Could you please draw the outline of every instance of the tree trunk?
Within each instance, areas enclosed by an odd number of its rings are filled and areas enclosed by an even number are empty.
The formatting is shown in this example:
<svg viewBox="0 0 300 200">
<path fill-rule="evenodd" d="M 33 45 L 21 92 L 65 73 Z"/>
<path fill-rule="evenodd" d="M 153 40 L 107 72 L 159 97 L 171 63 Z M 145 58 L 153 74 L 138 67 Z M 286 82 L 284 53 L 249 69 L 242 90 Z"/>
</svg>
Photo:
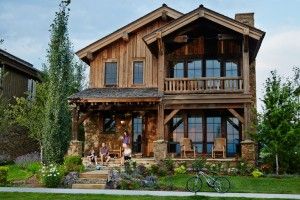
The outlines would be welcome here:
<svg viewBox="0 0 300 200">
<path fill-rule="evenodd" d="M 277 152 L 275 156 L 276 160 L 276 175 L 279 175 L 279 164 L 278 160 L 278 156 Z"/>
</svg>

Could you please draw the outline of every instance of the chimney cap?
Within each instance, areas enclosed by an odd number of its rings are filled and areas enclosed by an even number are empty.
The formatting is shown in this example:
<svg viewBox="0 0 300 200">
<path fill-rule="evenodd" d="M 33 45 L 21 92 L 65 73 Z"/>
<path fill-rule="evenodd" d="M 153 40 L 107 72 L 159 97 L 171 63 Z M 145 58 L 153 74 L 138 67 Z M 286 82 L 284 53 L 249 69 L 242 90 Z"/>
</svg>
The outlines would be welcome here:
<svg viewBox="0 0 300 200">
<path fill-rule="evenodd" d="M 163 7 L 167 7 L 167 4 L 165 3 L 162 4 Z"/>
</svg>

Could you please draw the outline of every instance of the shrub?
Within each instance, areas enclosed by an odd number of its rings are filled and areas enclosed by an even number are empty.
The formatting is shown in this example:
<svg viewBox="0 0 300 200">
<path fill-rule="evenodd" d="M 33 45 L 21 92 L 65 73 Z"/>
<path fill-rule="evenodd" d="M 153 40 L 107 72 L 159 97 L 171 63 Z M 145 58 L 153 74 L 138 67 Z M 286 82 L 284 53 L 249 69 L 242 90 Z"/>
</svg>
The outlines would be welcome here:
<svg viewBox="0 0 300 200">
<path fill-rule="evenodd" d="M 127 179 L 122 179 L 120 182 L 120 188 L 126 190 L 132 190 L 140 188 L 140 185 L 138 181 Z"/>
<path fill-rule="evenodd" d="M 240 175 L 250 175 L 253 170 L 253 167 L 247 163 L 247 162 L 243 160 L 239 160 L 237 163 L 236 168 L 237 168 Z"/>
<path fill-rule="evenodd" d="M 159 170 L 159 166 L 157 164 L 153 164 L 152 166 L 151 164 L 150 170 L 151 174 L 157 175 Z"/>
<path fill-rule="evenodd" d="M 185 166 L 184 165 L 180 165 L 182 166 L 175 168 L 174 172 L 175 170 L 175 174 L 186 174 L 187 171 Z"/>
<path fill-rule="evenodd" d="M 20 167 L 24 169 L 26 169 L 29 164 L 36 162 L 40 162 L 40 156 L 38 152 L 33 152 L 31 153 L 30 153 L 20 156 L 15 159 L 15 164 Z"/>
<path fill-rule="evenodd" d="M 5 185 L 7 182 L 8 171 L 8 167 L 0 166 L 0 185 Z"/>
<path fill-rule="evenodd" d="M 252 173 L 253 177 L 257 178 L 263 175 L 264 174 L 257 169 L 255 169 Z"/>
<path fill-rule="evenodd" d="M 71 172 L 69 173 L 68 174 L 68 175 L 64 177 L 63 181 L 63 185 L 68 188 L 71 188 L 72 184 L 74 184 L 79 177 L 79 173 L 77 172 Z"/>
<path fill-rule="evenodd" d="M 41 177 L 43 185 L 49 188 L 57 188 L 60 184 L 62 176 L 60 172 L 59 171 L 58 166 L 51 164 L 48 166 L 43 166 L 41 170 Z"/>
<path fill-rule="evenodd" d="M 0 155 L 0 166 L 3 165 L 11 164 L 11 161 L 13 163 L 11 160 L 10 156 L 8 155 Z"/>
<path fill-rule="evenodd" d="M 163 163 L 164 166 L 163 167 L 165 168 L 167 172 L 172 173 L 174 172 L 174 166 L 175 168 L 174 164 L 174 160 L 170 159 L 172 158 L 168 158 L 164 160 Z"/>
<path fill-rule="evenodd" d="M 42 166 L 40 162 L 32 162 L 34 163 L 30 163 L 26 168 L 26 170 L 33 173 L 33 174 L 37 174 L 40 170 Z"/>
<path fill-rule="evenodd" d="M 84 165 L 83 167 L 82 161 L 80 156 L 66 156 L 64 159 L 64 165 L 65 171 L 66 173 L 71 172 L 80 172 L 84 170 Z"/>
<path fill-rule="evenodd" d="M 141 164 L 137 166 L 137 173 L 143 176 L 147 176 L 148 175 L 148 171 L 146 167 L 142 164 Z"/>
<path fill-rule="evenodd" d="M 205 167 L 205 159 L 204 159 L 200 157 L 201 158 L 198 158 L 192 162 L 192 168 L 194 171 L 198 171 Z"/>
</svg>

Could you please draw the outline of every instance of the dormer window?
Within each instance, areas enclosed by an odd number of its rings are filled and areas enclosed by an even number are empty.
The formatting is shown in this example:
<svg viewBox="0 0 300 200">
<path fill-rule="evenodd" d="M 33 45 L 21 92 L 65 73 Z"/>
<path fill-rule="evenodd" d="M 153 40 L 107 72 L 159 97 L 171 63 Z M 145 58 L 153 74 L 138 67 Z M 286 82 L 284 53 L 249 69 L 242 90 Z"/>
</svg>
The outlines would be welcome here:
<svg viewBox="0 0 300 200">
<path fill-rule="evenodd" d="M 117 62 L 106 62 L 105 65 L 105 86 L 117 86 Z"/>
</svg>

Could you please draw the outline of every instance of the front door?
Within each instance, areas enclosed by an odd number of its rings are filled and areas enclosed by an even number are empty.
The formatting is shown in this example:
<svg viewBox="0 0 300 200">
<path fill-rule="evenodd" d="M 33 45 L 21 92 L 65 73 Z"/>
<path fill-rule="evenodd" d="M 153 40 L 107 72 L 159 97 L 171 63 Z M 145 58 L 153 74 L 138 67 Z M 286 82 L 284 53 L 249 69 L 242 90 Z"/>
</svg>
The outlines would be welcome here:
<svg viewBox="0 0 300 200">
<path fill-rule="evenodd" d="M 142 142 L 144 125 L 143 118 L 142 116 L 136 116 L 134 117 L 133 118 L 133 125 L 132 123 L 133 131 L 132 137 L 133 149 L 133 153 L 142 153 Z"/>
</svg>

